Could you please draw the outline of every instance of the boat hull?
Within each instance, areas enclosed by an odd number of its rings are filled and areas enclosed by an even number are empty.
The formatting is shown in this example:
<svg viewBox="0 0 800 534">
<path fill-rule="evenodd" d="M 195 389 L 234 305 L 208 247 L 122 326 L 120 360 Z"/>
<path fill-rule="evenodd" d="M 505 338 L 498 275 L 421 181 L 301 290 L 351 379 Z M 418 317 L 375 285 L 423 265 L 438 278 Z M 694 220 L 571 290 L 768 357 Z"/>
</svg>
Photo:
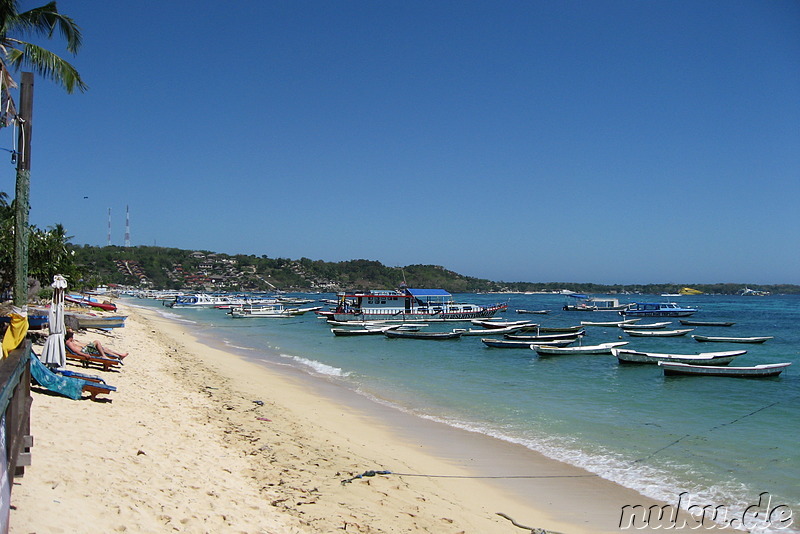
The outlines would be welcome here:
<svg viewBox="0 0 800 534">
<path fill-rule="evenodd" d="M 338 322 L 368 322 L 372 321 L 379 322 L 466 322 L 476 319 L 484 319 L 493 317 L 497 312 L 505 309 L 505 307 L 493 307 L 474 312 L 418 312 L 404 313 L 406 312 L 385 313 L 365 312 L 357 314 L 353 313 L 332 313 L 332 319 Z"/>
<path fill-rule="evenodd" d="M 662 367 L 665 376 L 710 376 L 736 378 L 757 378 L 774 377 L 780 375 L 785 368 L 792 364 L 791 362 L 760 365 L 748 367 L 742 367 L 694 365 L 671 362 L 659 362 L 658 366 Z"/>
<path fill-rule="evenodd" d="M 698 365 L 710 365 L 714 366 L 727 365 L 735 358 L 746 353 L 746 350 L 711 353 L 703 353 L 696 355 L 688 355 L 640 352 L 626 349 L 612 349 L 612 353 L 618 360 L 622 364 L 656 364 L 661 361 L 691 364 Z"/>
<path fill-rule="evenodd" d="M 734 343 L 761 344 L 773 338 L 771 336 L 757 337 L 745 337 L 743 338 L 729 337 L 703 336 L 695 335 L 692 337 L 699 342 L 711 342 Z"/>
</svg>

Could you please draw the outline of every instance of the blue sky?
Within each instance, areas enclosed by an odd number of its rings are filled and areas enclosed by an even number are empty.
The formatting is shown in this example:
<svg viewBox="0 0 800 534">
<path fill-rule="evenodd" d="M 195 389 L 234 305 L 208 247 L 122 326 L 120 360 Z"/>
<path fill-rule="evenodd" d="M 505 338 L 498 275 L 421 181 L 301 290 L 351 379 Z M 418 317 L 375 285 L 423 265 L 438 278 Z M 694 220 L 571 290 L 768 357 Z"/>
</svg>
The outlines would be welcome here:
<svg viewBox="0 0 800 534">
<path fill-rule="evenodd" d="M 31 222 L 43 228 L 61 222 L 77 244 L 106 245 L 109 207 L 112 211 L 112 244 L 123 245 L 126 204 L 131 216 L 131 244 L 334 261 L 364 258 L 390 265 L 437 264 L 467 275 L 506 281 L 561 281 L 615 283 L 800 283 L 800 3 L 793 1 L 229 1 L 122 2 L 58 0 L 59 9 L 82 26 L 85 46 L 72 61 L 90 87 L 85 94 L 68 95 L 46 80 L 36 78 L 32 146 Z M 14 168 L 0 169 L 0 190 L 14 194 Z M 11 147 L 11 134 L 0 131 L 0 147 Z M 46 46 L 67 54 L 57 39 Z M 45 3 L 23 1 L 23 8 Z"/>
</svg>

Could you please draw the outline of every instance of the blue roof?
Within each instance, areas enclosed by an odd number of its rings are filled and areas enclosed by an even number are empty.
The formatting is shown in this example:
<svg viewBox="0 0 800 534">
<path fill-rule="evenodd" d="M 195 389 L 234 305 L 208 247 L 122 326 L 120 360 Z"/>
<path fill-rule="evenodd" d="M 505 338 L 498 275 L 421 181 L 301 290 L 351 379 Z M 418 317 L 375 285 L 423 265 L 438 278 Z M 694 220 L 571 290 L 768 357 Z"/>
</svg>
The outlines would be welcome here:
<svg viewBox="0 0 800 534">
<path fill-rule="evenodd" d="M 450 292 L 440 289 L 416 289 L 406 288 L 407 292 L 413 296 L 416 297 L 444 296 L 451 296 Z"/>
</svg>

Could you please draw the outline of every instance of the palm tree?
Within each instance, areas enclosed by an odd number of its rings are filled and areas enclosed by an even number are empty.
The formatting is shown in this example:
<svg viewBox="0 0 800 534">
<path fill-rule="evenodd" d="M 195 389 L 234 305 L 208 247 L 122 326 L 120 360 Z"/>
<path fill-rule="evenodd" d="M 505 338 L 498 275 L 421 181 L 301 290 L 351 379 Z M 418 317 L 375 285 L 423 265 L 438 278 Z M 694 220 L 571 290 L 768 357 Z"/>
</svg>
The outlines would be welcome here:
<svg viewBox="0 0 800 534">
<path fill-rule="evenodd" d="M 70 94 L 77 89 L 83 92 L 88 88 L 72 65 L 57 55 L 37 45 L 25 41 L 20 38 L 35 35 L 44 36 L 51 40 L 57 32 L 66 40 L 67 51 L 75 55 L 80 48 L 82 40 L 80 29 L 72 19 L 58 12 L 55 1 L 29 11 L 19 12 L 19 0 L 0 0 L 0 86 L 3 108 L 0 112 L 5 126 L 15 115 L 10 90 L 18 86 L 11 74 L 12 69 L 16 71 L 23 67 L 28 68 L 44 77 L 61 85 Z"/>
<path fill-rule="evenodd" d="M 20 39 L 33 34 L 51 39 L 57 31 L 66 41 L 68 51 L 75 54 L 81 46 L 81 31 L 72 19 L 59 13 L 55 1 L 29 11 L 19 12 L 19 0 L 0 0 L 0 98 L 2 105 L 0 112 L 0 126 L 9 124 L 14 119 L 20 128 L 21 157 L 17 158 L 17 173 L 14 224 L 14 304 L 22 307 L 27 301 L 27 288 L 29 249 L 28 204 L 30 185 L 30 111 L 32 104 L 32 73 L 23 73 L 22 100 L 22 116 L 17 115 L 10 92 L 17 85 L 10 73 L 10 69 L 27 68 L 63 86 L 68 93 L 72 93 L 76 88 L 84 92 L 87 87 L 74 67 L 57 55 L 37 45 Z"/>
</svg>

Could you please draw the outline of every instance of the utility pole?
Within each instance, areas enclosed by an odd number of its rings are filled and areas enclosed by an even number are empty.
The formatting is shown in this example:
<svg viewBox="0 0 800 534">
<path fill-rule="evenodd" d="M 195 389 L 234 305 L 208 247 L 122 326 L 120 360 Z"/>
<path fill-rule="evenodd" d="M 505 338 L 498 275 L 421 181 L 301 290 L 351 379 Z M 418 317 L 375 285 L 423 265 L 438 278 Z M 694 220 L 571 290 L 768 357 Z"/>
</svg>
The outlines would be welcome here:
<svg viewBox="0 0 800 534">
<path fill-rule="evenodd" d="M 20 90 L 20 106 L 17 118 L 19 125 L 18 145 L 20 152 L 17 157 L 17 164 L 15 202 L 15 278 L 13 296 L 13 302 L 15 306 L 21 307 L 26 305 L 28 300 L 28 279 L 29 221 L 30 165 L 30 157 L 33 99 L 33 72 L 23 72 L 21 77 Z"/>
</svg>

